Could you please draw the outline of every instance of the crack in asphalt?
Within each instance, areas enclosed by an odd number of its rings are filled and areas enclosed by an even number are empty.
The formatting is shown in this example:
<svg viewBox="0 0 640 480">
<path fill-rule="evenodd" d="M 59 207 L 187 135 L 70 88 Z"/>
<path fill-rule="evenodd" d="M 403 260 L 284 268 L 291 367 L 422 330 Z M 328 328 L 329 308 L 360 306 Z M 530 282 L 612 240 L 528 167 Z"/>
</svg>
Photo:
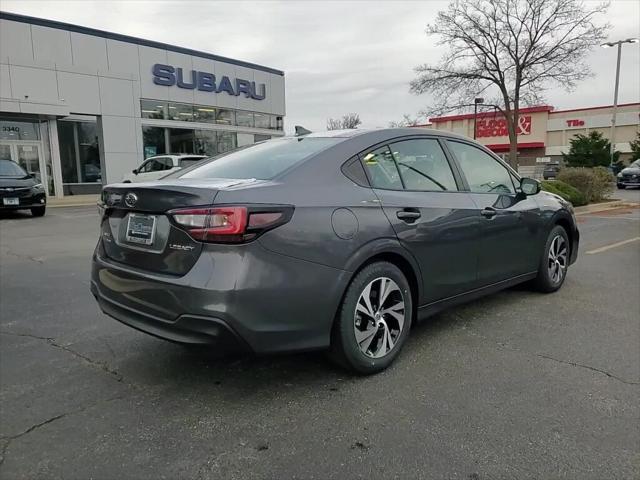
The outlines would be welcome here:
<svg viewBox="0 0 640 480">
<path fill-rule="evenodd" d="M 7 449 L 8 449 L 12 441 L 30 433 L 35 430 L 45 425 L 49 424 L 70 414 L 76 412 L 65 412 L 67 413 L 60 414 L 46 420 L 37 424 L 33 425 L 22 432 L 15 435 L 4 437 L 0 437 L 0 439 L 4 441 L 4 443 L 0 451 L 0 465 L 2 465 L 5 459 Z"/>
<path fill-rule="evenodd" d="M 123 399 L 126 395 L 120 395 L 107 399 L 102 399 L 78 409 L 56 415 L 46 420 L 33 425 L 21 432 L 17 434 L 9 436 L 0 437 L 0 440 L 4 441 L 4 443 L 0 449 L 0 465 L 3 465 L 5 459 L 7 450 L 13 441 L 31 433 L 32 432 L 44 426 L 52 423 L 62 418 L 84 412 L 90 408 L 94 407 L 101 403 L 109 402 L 115 400 Z M 19 335 L 22 336 L 30 336 L 28 335 Z"/>
<path fill-rule="evenodd" d="M 603 374 L 609 377 L 617 380 L 623 383 L 631 385 L 640 385 L 640 382 L 635 382 L 624 379 L 604 370 L 598 368 L 583 364 L 578 363 L 555 358 L 547 355 L 541 354 L 534 354 L 539 357 L 550 360 L 564 364 L 587 369 L 596 372 Z"/>
<path fill-rule="evenodd" d="M 556 358 L 549 355 L 526 351 L 504 342 L 497 342 L 476 332 L 468 326 L 468 321 L 459 315 L 454 315 L 454 317 L 463 322 L 464 322 L 463 329 L 467 330 L 471 335 L 479 338 L 487 342 L 495 344 L 504 349 L 515 352 L 557 362 L 562 364 L 585 369 L 601 374 L 625 384 L 635 386 L 640 385 L 640 382 L 631 381 L 613 374 L 605 370 L 588 365 Z"/>
<path fill-rule="evenodd" d="M 119 373 L 111 368 L 104 362 L 96 361 L 87 356 L 76 351 L 65 345 L 56 342 L 55 338 L 51 337 L 45 337 L 31 334 L 0 331 L 0 335 L 5 335 L 32 338 L 45 341 L 54 348 L 57 348 L 67 352 L 80 359 L 91 366 L 97 368 L 114 377 L 119 382 L 123 382 L 123 376 Z"/>
</svg>

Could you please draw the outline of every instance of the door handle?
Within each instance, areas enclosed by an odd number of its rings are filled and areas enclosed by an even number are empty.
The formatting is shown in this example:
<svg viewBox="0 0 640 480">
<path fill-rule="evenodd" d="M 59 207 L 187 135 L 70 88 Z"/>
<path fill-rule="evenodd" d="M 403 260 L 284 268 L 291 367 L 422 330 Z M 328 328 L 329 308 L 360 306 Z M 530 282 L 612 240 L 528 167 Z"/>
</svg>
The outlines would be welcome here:
<svg viewBox="0 0 640 480">
<path fill-rule="evenodd" d="M 398 211 L 397 211 L 396 215 L 398 219 L 402 220 L 408 223 L 414 222 L 416 220 L 421 217 L 421 215 L 419 211 L 412 209 L 406 209 Z"/>
<path fill-rule="evenodd" d="M 480 212 L 482 216 L 483 216 L 490 219 L 494 217 L 497 213 L 495 209 L 491 207 L 486 207 Z"/>
</svg>

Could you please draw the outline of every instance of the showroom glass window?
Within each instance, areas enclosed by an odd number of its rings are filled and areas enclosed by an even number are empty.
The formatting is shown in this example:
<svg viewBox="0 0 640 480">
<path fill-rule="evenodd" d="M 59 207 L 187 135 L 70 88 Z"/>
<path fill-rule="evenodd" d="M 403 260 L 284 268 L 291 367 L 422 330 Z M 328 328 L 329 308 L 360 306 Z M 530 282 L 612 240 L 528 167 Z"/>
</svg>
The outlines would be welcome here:
<svg viewBox="0 0 640 480">
<path fill-rule="evenodd" d="M 157 119 L 167 119 L 167 102 L 160 101 L 156 100 L 141 100 L 141 114 L 142 118 Z"/>
<path fill-rule="evenodd" d="M 25 140 L 36 141 L 40 139 L 39 130 L 39 124 L 36 122 L 31 122 L 8 120 L 0 120 L 0 140 Z"/>
<path fill-rule="evenodd" d="M 434 191 L 457 190 L 457 186 L 452 171 L 438 140 L 434 139 L 413 139 L 390 144 L 390 147 L 406 189 L 422 191 Z"/>
<path fill-rule="evenodd" d="M 236 125 L 240 126 L 249 127 L 254 127 L 254 114 L 250 112 L 242 111 L 236 111 Z"/>
<path fill-rule="evenodd" d="M 201 155 L 211 156 L 215 156 L 218 152 L 217 151 L 217 135 L 215 131 L 203 130 L 195 130 L 195 149 L 194 153 Z"/>
<path fill-rule="evenodd" d="M 261 113 L 254 113 L 254 124 L 255 128 L 259 128 L 268 129 L 270 128 L 270 115 L 265 114 Z"/>
<path fill-rule="evenodd" d="M 237 148 L 237 137 L 235 132 L 218 132 L 217 137 L 217 154 L 228 152 Z"/>
<path fill-rule="evenodd" d="M 233 125 L 235 124 L 235 118 L 234 111 L 226 109 L 217 109 L 216 114 L 216 123 L 220 124 Z"/>
<path fill-rule="evenodd" d="M 173 128 L 169 129 L 169 137 L 170 153 L 186 153 L 191 154 L 195 153 L 194 148 L 194 130 L 186 129 L 178 129 Z"/>
<path fill-rule="evenodd" d="M 194 114 L 194 121 L 198 122 L 209 123 L 216 123 L 216 109 L 212 107 L 200 106 L 196 105 L 193 112 Z"/>
<path fill-rule="evenodd" d="M 86 194 L 99 192 L 102 182 L 102 171 L 100 159 L 98 135 L 96 122 L 58 121 L 58 137 L 59 141 L 62 177 L 65 194 Z"/>
<path fill-rule="evenodd" d="M 193 105 L 177 103 L 169 103 L 168 108 L 168 119 L 176 121 L 194 121 L 194 110 Z"/>
<path fill-rule="evenodd" d="M 447 143 L 451 151 L 455 156 L 469 185 L 471 192 L 478 193 L 499 193 L 514 194 L 515 190 L 510 172 L 492 156 L 478 148 L 468 144 L 460 142 L 447 140 Z"/>
<path fill-rule="evenodd" d="M 143 136 L 144 158 L 146 158 L 160 154 L 166 154 L 165 128 L 159 127 L 155 127 L 143 126 L 142 128 Z"/>
</svg>

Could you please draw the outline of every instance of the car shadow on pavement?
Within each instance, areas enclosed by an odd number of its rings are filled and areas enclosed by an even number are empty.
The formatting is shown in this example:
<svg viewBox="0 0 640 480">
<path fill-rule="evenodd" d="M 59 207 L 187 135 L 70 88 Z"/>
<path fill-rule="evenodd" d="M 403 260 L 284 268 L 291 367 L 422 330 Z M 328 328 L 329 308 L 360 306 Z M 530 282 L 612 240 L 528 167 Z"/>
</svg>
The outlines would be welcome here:
<svg viewBox="0 0 640 480">
<path fill-rule="evenodd" d="M 0 211 L 0 219 L 23 220 L 34 218 L 28 211 L 21 211 L 23 210 L 14 211 L 8 210 L 10 211 Z"/>
<path fill-rule="evenodd" d="M 453 333 L 460 328 L 481 320 L 475 314 L 481 310 L 490 310 L 506 303 L 522 301 L 522 297 L 537 294 L 519 290 L 512 289 L 457 307 L 446 310 L 420 322 L 414 326 L 402 355 L 389 369 L 372 377 L 364 377 L 350 372 L 332 363 L 324 351 L 256 356 L 249 354 L 219 354 L 215 350 L 203 347 L 187 347 L 141 336 L 136 342 L 135 353 L 120 361 L 116 368 L 126 382 L 139 386 L 170 385 L 182 392 L 195 391 L 212 393 L 214 389 L 222 390 L 227 398 L 243 398 L 256 395 L 277 395 L 285 391 L 299 390 L 319 392 L 324 391 L 335 392 L 347 385 L 368 381 L 380 376 L 394 375 L 394 370 L 402 367 L 404 359 L 414 355 L 421 355 L 421 350 L 430 349 L 430 344 L 441 341 L 443 336 Z"/>
</svg>

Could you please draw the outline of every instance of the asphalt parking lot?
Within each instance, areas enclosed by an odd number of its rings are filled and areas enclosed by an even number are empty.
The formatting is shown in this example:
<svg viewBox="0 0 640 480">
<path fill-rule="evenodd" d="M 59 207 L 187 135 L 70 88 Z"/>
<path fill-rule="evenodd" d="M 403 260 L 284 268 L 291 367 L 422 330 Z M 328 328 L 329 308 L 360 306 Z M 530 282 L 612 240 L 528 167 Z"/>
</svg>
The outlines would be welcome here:
<svg viewBox="0 0 640 480">
<path fill-rule="evenodd" d="M 416 327 L 400 359 L 384 373 L 369 378 L 354 377 L 330 365 L 320 353 L 258 358 L 218 358 L 144 335 L 102 315 L 89 291 L 90 258 L 99 226 L 95 208 L 52 208 L 43 219 L 19 213 L 0 220 L 0 477 L 33 479 L 318 478 L 445 478 L 470 480 L 527 478 L 628 479 L 640 477 L 640 208 L 627 208 L 579 217 L 582 239 L 580 256 L 559 293 L 544 296 L 519 287 L 446 312 Z"/>
</svg>

